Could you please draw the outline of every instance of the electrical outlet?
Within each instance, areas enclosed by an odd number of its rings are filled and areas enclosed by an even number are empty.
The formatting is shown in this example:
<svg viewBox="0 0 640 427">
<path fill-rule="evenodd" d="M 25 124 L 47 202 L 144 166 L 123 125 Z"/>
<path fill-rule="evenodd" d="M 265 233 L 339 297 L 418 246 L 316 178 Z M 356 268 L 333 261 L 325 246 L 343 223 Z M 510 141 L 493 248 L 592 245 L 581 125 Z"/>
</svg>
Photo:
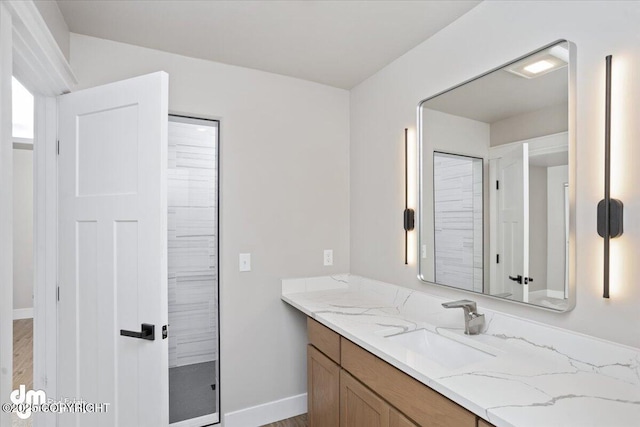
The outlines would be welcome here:
<svg viewBox="0 0 640 427">
<path fill-rule="evenodd" d="M 243 253 L 239 254 L 239 271 L 242 272 L 247 272 L 251 271 L 251 254 L 249 253 Z"/>
<path fill-rule="evenodd" d="M 328 250 L 324 250 L 324 266 L 329 266 L 333 265 L 333 251 L 330 249 L 326 249 Z"/>
</svg>

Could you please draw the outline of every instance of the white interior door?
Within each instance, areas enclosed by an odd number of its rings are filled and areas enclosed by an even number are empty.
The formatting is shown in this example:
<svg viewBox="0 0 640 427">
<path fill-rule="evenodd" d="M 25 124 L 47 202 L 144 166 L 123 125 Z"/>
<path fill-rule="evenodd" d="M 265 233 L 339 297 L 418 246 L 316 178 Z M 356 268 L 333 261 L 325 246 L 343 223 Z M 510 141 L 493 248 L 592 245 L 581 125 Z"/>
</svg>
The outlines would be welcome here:
<svg viewBox="0 0 640 427">
<path fill-rule="evenodd" d="M 60 426 L 168 426 L 168 340 L 163 339 L 162 327 L 167 324 L 167 214 L 166 191 L 168 97 L 168 74 L 160 72 L 59 96 L 59 301 L 58 322 L 59 326 L 58 395 L 62 398 L 79 398 L 92 403 L 109 403 L 108 413 L 60 415 Z M 155 325 L 155 341 L 120 335 L 122 330 L 141 331 L 142 323 Z"/>
<path fill-rule="evenodd" d="M 503 292 L 512 294 L 510 298 L 528 303 L 529 251 L 529 177 L 528 144 L 523 143 L 514 146 L 512 150 L 501 157 L 497 163 L 497 177 L 499 181 L 499 189 L 496 193 L 498 206 L 498 223 L 497 238 L 501 262 L 497 267 L 497 278 L 499 286 Z"/>
</svg>

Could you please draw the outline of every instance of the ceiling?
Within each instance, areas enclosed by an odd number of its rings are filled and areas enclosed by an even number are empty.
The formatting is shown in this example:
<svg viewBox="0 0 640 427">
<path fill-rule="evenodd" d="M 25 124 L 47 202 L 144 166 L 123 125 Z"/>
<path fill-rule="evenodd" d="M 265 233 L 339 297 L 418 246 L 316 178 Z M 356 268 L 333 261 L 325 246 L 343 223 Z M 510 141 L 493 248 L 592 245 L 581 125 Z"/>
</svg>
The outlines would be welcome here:
<svg viewBox="0 0 640 427">
<path fill-rule="evenodd" d="M 58 4 L 71 32 L 132 44 L 193 57 L 262 70 L 317 82 L 341 88 L 350 89 L 431 36 L 476 6 L 480 1 L 200 1 L 181 0 L 163 1 L 139 1 L 59 0 Z"/>
<path fill-rule="evenodd" d="M 429 100 L 422 105 L 426 108 L 491 124 L 507 118 L 533 112 L 549 107 L 561 105 L 568 105 L 568 71 L 565 67 L 536 78 L 529 79 L 518 76 L 501 69 L 465 84 Z"/>
</svg>

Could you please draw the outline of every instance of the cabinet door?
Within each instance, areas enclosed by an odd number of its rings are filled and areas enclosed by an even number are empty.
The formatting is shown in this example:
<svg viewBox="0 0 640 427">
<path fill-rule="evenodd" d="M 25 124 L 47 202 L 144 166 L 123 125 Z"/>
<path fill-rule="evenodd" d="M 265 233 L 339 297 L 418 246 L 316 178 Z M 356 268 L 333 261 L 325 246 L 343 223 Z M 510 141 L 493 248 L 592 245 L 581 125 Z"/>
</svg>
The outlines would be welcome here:
<svg viewBox="0 0 640 427">
<path fill-rule="evenodd" d="M 412 422 L 407 418 L 399 412 L 393 408 L 390 409 L 389 427 L 417 427 L 417 425 Z"/>
<path fill-rule="evenodd" d="M 488 422 L 481 418 L 478 418 L 477 421 L 477 427 L 496 427 L 494 426 Z"/>
<path fill-rule="evenodd" d="M 390 406 L 371 391 L 351 376 L 346 371 L 342 370 L 340 374 L 340 427 L 389 427 Z"/>
<path fill-rule="evenodd" d="M 308 417 L 309 427 L 326 427 L 339 425 L 340 409 L 339 410 L 340 400 L 339 396 L 340 390 L 340 367 L 311 345 L 308 345 L 307 350 L 308 402 Z"/>
</svg>

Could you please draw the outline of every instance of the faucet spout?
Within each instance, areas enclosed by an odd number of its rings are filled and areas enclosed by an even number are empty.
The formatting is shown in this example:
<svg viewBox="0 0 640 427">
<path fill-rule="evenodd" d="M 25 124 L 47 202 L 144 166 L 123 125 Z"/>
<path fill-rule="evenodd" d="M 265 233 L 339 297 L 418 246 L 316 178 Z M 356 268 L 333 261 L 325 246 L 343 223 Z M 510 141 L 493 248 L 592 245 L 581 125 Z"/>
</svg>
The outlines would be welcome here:
<svg viewBox="0 0 640 427">
<path fill-rule="evenodd" d="M 466 314 L 468 311 L 475 312 L 476 312 L 477 308 L 477 306 L 476 302 L 470 300 L 462 299 L 464 300 L 460 300 L 443 303 L 442 306 L 446 308 L 463 308 L 463 311 L 464 309 Z"/>
<path fill-rule="evenodd" d="M 482 330 L 484 326 L 484 314 L 479 314 L 477 311 L 477 304 L 473 301 L 464 299 L 466 300 L 460 300 L 448 302 L 441 304 L 445 308 L 461 308 L 464 310 L 465 328 L 465 334 L 472 335 L 479 334 Z"/>
</svg>

